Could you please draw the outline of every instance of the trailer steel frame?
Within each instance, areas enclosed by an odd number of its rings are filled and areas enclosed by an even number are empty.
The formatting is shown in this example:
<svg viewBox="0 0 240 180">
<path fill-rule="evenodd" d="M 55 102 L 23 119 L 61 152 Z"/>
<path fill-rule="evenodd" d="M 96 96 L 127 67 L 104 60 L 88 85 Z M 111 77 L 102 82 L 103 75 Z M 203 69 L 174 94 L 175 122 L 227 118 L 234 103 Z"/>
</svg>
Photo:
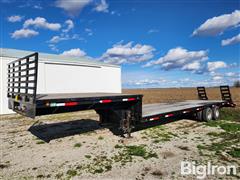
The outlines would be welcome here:
<svg viewBox="0 0 240 180">
<path fill-rule="evenodd" d="M 131 130 L 140 124 L 143 124 L 147 122 L 163 120 L 176 117 L 183 117 L 187 115 L 195 115 L 200 120 L 206 119 L 205 114 L 206 109 L 212 113 L 223 107 L 236 107 L 232 100 L 229 86 L 221 86 L 220 89 L 222 100 L 208 100 L 208 99 L 205 87 L 197 87 L 198 100 L 193 100 L 171 103 L 162 103 L 143 105 L 142 107 L 142 101 L 143 95 L 139 94 L 95 93 L 48 94 L 37 94 L 38 55 L 37 51 L 36 53 L 27 56 L 14 61 L 8 64 L 8 107 L 18 113 L 31 118 L 35 118 L 36 116 L 59 113 L 93 109 L 100 115 L 100 123 L 109 123 L 109 122 L 117 124 L 122 133 L 127 133 L 130 137 Z"/>
</svg>

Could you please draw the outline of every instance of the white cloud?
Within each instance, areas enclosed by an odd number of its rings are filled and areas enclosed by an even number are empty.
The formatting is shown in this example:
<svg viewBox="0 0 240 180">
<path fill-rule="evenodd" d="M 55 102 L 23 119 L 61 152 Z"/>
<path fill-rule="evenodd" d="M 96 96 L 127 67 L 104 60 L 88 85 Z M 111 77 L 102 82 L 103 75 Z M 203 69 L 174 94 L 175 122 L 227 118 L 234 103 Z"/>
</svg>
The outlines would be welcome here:
<svg viewBox="0 0 240 180">
<path fill-rule="evenodd" d="M 17 30 L 11 34 L 11 37 L 15 39 L 26 38 L 32 37 L 37 35 L 40 34 L 36 31 L 29 29 L 19 29 L 21 30 Z"/>
<path fill-rule="evenodd" d="M 61 41 L 67 40 L 70 38 L 68 37 L 54 36 L 49 40 L 49 43 L 51 43 L 55 44 Z"/>
<path fill-rule="evenodd" d="M 94 35 L 93 34 L 93 31 L 91 29 L 87 28 L 85 28 L 85 32 L 90 36 Z"/>
<path fill-rule="evenodd" d="M 68 0 L 70 1 L 64 0 L 57 0 L 55 3 L 56 7 L 58 7 L 64 9 L 70 16 L 74 16 L 78 15 L 85 6 L 89 5 L 92 1 L 93 0 Z"/>
<path fill-rule="evenodd" d="M 238 72 L 228 72 L 225 74 L 227 77 L 236 78 L 240 78 L 240 72 L 236 73 Z"/>
<path fill-rule="evenodd" d="M 167 82 L 167 80 L 163 79 L 140 79 L 142 80 L 138 80 L 128 81 L 127 84 L 130 85 L 141 86 L 148 85 L 146 86 L 151 85 L 158 85 L 163 84 Z"/>
<path fill-rule="evenodd" d="M 18 22 L 22 21 L 23 17 L 24 16 L 16 15 L 12 15 L 14 16 L 10 16 L 6 19 L 10 22 Z"/>
<path fill-rule="evenodd" d="M 235 73 L 231 72 L 229 72 L 225 74 L 227 75 L 225 76 L 233 77 L 231 76 L 235 76 Z"/>
<path fill-rule="evenodd" d="M 58 52 L 59 50 L 56 46 L 55 44 L 50 44 L 48 45 L 51 50 L 54 51 Z"/>
<path fill-rule="evenodd" d="M 43 9 L 42 6 L 38 5 L 34 5 L 33 8 L 35 9 L 39 9 L 39 10 Z"/>
<path fill-rule="evenodd" d="M 115 44 L 112 48 L 108 49 L 107 50 L 102 56 L 100 59 L 101 60 L 107 63 L 117 64 L 132 63 L 136 63 L 145 61 L 150 60 L 153 56 L 153 51 L 155 51 L 155 50 L 152 46 L 148 45 L 144 45 L 140 44 L 133 45 L 133 42 L 130 42 L 126 44 L 122 44 L 122 42 Z"/>
<path fill-rule="evenodd" d="M 73 40 L 79 40 L 83 41 L 84 39 L 82 38 L 77 34 L 70 35 L 65 33 L 60 33 L 62 34 L 54 36 L 48 41 L 46 42 L 50 44 L 48 45 L 50 49 L 54 51 L 58 51 L 57 44 L 58 43 L 62 41 Z"/>
<path fill-rule="evenodd" d="M 109 12 L 108 8 L 109 6 L 106 1 L 107 0 L 101 0 L 100 3 L 98 3 L 94 9 L 95 11 L 100 12 Z"/>
<path fill-rule="evenodd" d="M 150 29 L 148 32 L 148 34 L 157 33 L 160 31 L 157 29 Z"/>
<path fill-rule="evenodd" d="M 74 24 L 72 20 L 68 19 L 70 20 L 66 20 L 65 23 L 67 25 L 66 29 L 64 29 L 61 31 L 66 32 L 67 32 L 74 28 Z"/>
<path fill-rule="evenodd" d="M 177 48 L 170 49 L 165 56 L 162 57 L 155 61 L 151 61 L 147 63 L 144 67 L 156 66 L 160 66 L 161 68 L 165 70 L 178 69 L 194 71 L 200 70 L 201 68 L 200 62 L 202 62 L 208 59 L 207 51 L 206 50 L 194 51 L 188 51 L 188 50 L 181 47 L 175 47 Z"/>
<path fill-rule="evenodd" d="M 216 70 L 216 69 L 225 68 L 227 67 L 227 64 L 225 62 L 221 61 L 217 61 L 213 62 L 208 62 L 207 65 L 208 72 L 209 70 L 210 72 Z"/>
<path fill-rule="evenodd" d="M 115 11 L 111 11 L 110 14 L 113 15 L 121 16 L 121 14 L 119 12 Z"/>
<path fill-rule="evenodd" d="M 207 20 L 199 27 L 195 30 L 194 31 L 192 35 L 194 36 L 194 35 L 213 36 L 218 35 L 223 33 L 226 29 L 238 26 L 240 23 L 240 10 L 236 10 L 230 14 L 226 14 L 219 16 L 211 18 Z"/>
<path fill-rule="evenodd" d="M 230 45 L 238 43 L 240 43 L 240 34 L 237 35 L 231 38 L 227 39 L 221 41 L 221 45 L 224 46 Z"/>
<path fill-rule="evenodd" d="M 196 71 L 201 69 L 201 65 L 200 62 L 196 61 L 193 62 L 188 64 L 187 64 L 182 67 L 182 70 L 192 71 Z"/>
<path fill-rule="evenodd" d="M 64 51 L 61 55 L 65 56 L 78 57 L 82 57 L 86 55 L 86 53 L 82 50 L 78 48 L 74 49 L 71 49 L 67 51 Z"/>
<path fill-rule="evenodd" d="M 37 18 L 33 19 L 32 18 L 25 21 L 23 25 L 24 28 L 26 28 L 30 26 L 32 26 L 36 28 L 40 28 L 47 29 L 55 31 L 59 30 L 61 27 L 62 26 L 58 23 L 52 23 L 46 22 L 48 21 L 44 18 L 40 17 L 35 17 Z"/>
<path fill-rule="evenodd" d="M 61 42 L 59 41 L 74 40 L 82 40 L 84 39 L 78 36 L 80 35 L 75 34 L 71 36 L 67 34 L 61 34 L 60 36 L 56 35 L 58 36 L 54 36 L 47 42 L 50 43 L 55 44 Z"/>
<path fill-rule="evenodd" d="M 212 79 L 213 80 L 217 81 L 218 80 L 222 80 L 224 78 L 221 76 L 213 76 Z"/>
</svg>

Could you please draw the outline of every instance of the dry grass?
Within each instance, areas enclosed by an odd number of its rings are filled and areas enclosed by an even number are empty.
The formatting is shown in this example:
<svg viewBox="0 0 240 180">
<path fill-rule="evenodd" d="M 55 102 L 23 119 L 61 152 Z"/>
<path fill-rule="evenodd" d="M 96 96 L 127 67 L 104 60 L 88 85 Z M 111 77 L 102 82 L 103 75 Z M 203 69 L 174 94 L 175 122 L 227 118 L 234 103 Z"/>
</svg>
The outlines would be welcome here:
<svg viewBox="0 0 240 180">
<path fill-rule="evenodd" d="M 143 99 L 143 103 L 146 104 L 164 102 L 172 102 L 177 101 L 188 100 L 197 99 L 197 92 L 195 88 L 160 88 L 158 89 L 127 89 L 123 90 L 123 93 L 136 94 L 142 94 L 144 95 Z M 221 96 L 219 88 L 208 88 L 206 89 L 209 99 L 221 99 Z M 231 88 L 231 92 L 233 101 L 237 104 L 238 108 L 240 105 L 240 88 Z"/>
</svg>

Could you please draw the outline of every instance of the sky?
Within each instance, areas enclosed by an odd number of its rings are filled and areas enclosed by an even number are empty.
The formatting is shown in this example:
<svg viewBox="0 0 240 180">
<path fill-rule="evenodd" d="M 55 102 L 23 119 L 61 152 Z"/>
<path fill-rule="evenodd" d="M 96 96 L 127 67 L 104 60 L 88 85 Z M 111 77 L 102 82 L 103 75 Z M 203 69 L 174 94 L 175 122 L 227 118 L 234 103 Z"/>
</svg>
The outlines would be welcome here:
<svg viewBox="0 0 240 180">
<path fill-rule="evenodd" d="M 1 32 L 0 41 L 1 48 L 11 48 L 57 54 L 64 56 L 85 57 L 92 61 L 98 61 L 120 65 L 122 69 L 122 88 L 148 88 L 171 87 L 216 86 L 226 84 L 231 85 L 240 78 L 240 1 L 230 0 L 207 0 L 203 1 L 195 0 L 134 0 L 130 1 L 126 0 L 44 0 L 40 1 L 34 0 L 0 0 L 0 28 Z"/>
</svg>

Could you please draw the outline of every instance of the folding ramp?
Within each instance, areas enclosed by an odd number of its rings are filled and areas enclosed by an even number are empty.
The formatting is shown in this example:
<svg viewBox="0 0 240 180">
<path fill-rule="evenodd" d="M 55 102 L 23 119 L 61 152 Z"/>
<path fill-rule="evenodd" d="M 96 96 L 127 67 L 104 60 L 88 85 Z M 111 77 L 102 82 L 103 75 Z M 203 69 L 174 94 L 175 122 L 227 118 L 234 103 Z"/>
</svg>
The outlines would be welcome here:
<svg viewBox="0 0 240 180">
<path fill-rule="evenodd" d="M 205 87 L 197 87 L 198 96 L 199 100 L 208 100 L 208 98 L 206 92 Z"/>
</svg>

